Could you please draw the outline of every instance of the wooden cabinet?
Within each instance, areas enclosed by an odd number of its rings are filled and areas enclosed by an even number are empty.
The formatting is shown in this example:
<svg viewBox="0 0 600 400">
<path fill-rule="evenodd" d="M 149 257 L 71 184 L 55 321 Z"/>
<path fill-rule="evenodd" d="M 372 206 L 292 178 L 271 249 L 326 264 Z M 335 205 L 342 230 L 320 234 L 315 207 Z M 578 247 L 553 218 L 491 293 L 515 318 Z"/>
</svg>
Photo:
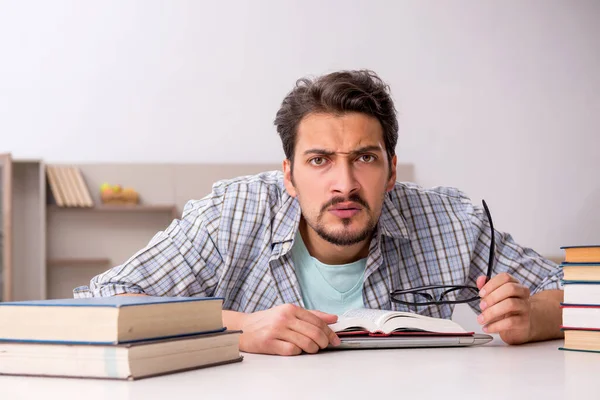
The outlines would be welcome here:
<svg viewBox="0 0 600 400">
<path fill-rule="evenodd" d="M 0 301 L 9 301 L 12 297 L 12 233 L 12 160 L 10 154 L 0 154 Z"/>
</svg>

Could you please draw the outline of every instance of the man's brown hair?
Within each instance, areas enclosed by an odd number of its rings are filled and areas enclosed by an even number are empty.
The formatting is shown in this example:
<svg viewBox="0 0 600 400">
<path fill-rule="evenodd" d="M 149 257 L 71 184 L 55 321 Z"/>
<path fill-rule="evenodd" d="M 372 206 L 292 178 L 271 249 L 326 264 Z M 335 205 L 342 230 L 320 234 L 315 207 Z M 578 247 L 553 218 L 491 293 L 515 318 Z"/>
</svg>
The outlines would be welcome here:
<svg viewBox="0 0 600 400">
<path fill-rule="evenodd" d="M 385 147 L 388 157 L 389 166 L 393 158 L 398 137 L 398 124 L 394 104 L 390 94 L 389 86 L 372 71 L 368 70 L 337 71 L 314 79 L 302 78 L 297 81 L 294 88 L 284 99 L 274 121 L 281 139 L 286 158 L 293 162 L 298 125 L 305 116 L 312 113 L 325 113 L 337 115 L 342 115 L 348 112 L 359 112 L 377 118 L 382 126 Z"/>
</svg>

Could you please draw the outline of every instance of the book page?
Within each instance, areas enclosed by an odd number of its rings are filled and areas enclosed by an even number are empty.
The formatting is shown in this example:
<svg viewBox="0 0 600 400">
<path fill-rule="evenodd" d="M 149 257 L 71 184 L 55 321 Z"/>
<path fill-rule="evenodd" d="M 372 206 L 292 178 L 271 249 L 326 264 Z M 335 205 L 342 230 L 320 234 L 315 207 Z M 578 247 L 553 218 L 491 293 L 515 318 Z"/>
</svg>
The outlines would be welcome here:
<svg viewBox="0 0 600 400">
<path fill-rule="evenodd" d="M 406 312 L 390 311 L 384 310 L 361 308 L 346 311 L 343 315 L 343 317 L 353 318 L 357 318 L 370 321 L 377 325 L 377 326 L 382 327 L 386 321 L 395 316 L 413 317 L 418 315 Z"/>
<path fill-rule="evenodd" d="M 386 314 L 389 312 L 378 310 L 362 309 L 354 309 L 346 311 L 343 315 L 338 316 L 338 320 L 336 323 L 329 325 L 334 332 L 349 331 L 364 331 L 375 332 L 381 328 L 376 324 L 381 314 Z"/>
<path fill-rule="evenodd" d="M 408 316 L 402 315 L 393 316 L 384 323 L 382 331 L 385 333 L 390 333 L 394 331 L 422 331 L 449 334 L 463 334 L 468 332 L 458 324 L 448 319 L 436 318 L 418 315 L 410 315 Z"/>
</svg>

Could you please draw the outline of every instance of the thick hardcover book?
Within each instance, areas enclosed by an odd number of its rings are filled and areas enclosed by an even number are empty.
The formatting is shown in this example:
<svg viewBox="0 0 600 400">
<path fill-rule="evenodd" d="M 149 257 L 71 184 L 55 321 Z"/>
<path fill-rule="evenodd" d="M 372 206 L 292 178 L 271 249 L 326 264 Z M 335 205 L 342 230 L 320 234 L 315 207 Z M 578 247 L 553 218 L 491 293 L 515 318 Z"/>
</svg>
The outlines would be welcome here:
<svg viewBox="0 0 600 400">
<path fill-rule="evenodd" d="M 122 343 L 219 331 L 224 329 L 222 319 L 222 298 L 126 296 L 114 297 L 13 302 L 0 303 L 0 340 L 84 343 Z"/>
<path fill-rule="evenodd" d="M 242 361 L 239 349 L 239 341 L 240 331 L 227 331 L 222 333 L 198 335 L 160 340 L 112 345 L 90 344 L 67 344 L 12 342 L 0 342 L 0 374 L 9 375 L 50 376 L 81 378 L 127 379 L 131 380 L 200 368 Z"/>
<path fill-rule="evenodd" d="M 565 250 L 565 262 L 570 263 L 600 263 L 600 245 L 584 245 L 580 246 L 564 246 L 560 248 Z"/>
</svg>

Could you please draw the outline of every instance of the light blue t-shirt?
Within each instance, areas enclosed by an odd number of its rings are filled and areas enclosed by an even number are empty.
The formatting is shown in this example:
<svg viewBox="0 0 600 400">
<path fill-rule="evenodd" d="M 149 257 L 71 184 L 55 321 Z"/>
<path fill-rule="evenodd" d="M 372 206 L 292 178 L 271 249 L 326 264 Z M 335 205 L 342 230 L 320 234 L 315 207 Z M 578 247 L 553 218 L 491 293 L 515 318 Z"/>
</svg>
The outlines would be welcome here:
<svg viewBox="0 0 600 400">
<path fill-rule="evenodd" d="M 302 239 L 301 232 L 297 231 L 291 252 L 296 274 L 298 279 L 304 304 L 307 309 L 317 310 L 333 314 L 340 315 L 348 309 L 364 307 L 362 295 L 363 282 L 366 265 L 366 258 L 357 261 L 349 264 L 335 265 L 329 265 L 322 263 L 310 255 Z"/>
</svg>

